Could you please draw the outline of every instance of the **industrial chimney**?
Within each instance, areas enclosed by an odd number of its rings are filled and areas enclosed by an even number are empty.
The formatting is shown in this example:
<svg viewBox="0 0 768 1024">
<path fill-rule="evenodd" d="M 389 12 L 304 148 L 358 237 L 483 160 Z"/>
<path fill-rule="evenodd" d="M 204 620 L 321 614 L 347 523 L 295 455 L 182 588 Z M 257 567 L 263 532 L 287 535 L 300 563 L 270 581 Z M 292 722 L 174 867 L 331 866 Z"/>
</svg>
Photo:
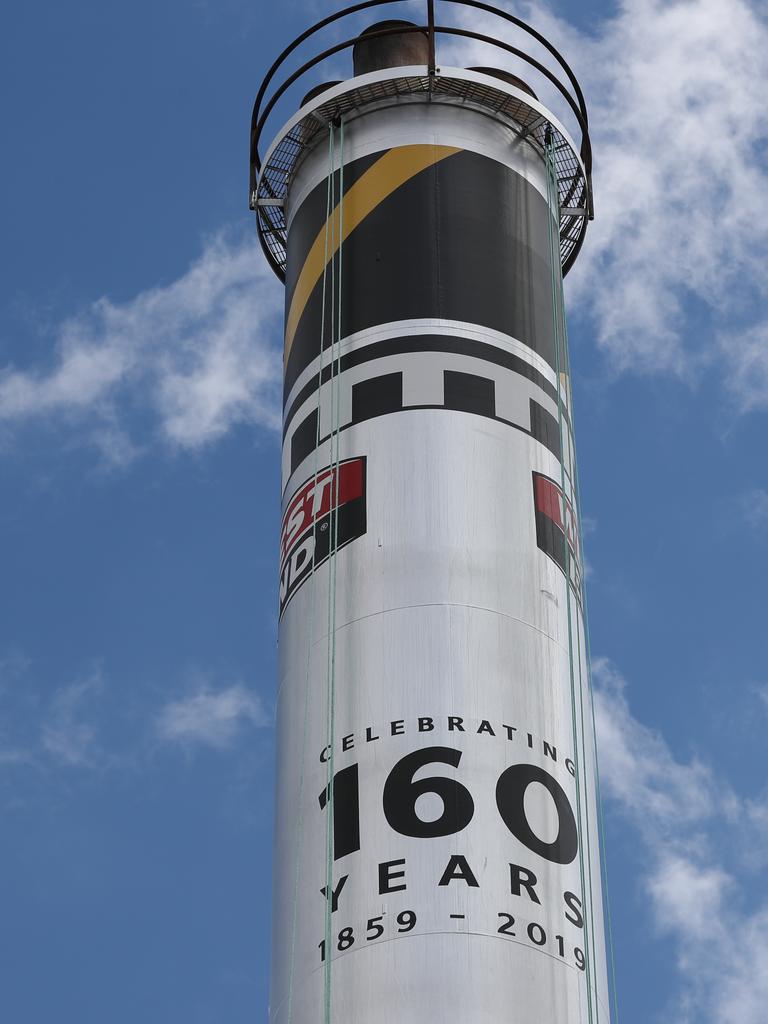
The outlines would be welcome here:
<svg viewBox="0 0 768 1024">
<path fill-rule="evenodd" d="M 591 156 L 583 96 L 566 62 L 541 35 L 500 9 L 493 37 L 455 24 L 437 24 L 429 1 L 423 25 L 385 19 L 359 34 L 359 25 L 291 73 L 296 48 L 367 4 L 331 15 L 284 50 L 258 95 L 252 127 L 251 204 L 266 257 L 286 286 L 279 603 L 278 759 L 271 1024 L 610 1024 L 603 921 L 597 775 L 583 598 L 583 569 L 562 279 L 578 254 L 591 213 Z M 453 49 L 461 38 L 495 44 L 499 67 L 452 68 L 436 59 L 435 38 Z M 277 131 L 266 126 L 315 73 L 330 78 L 353 49 L 354 75 L 341 83 L 315 82 L 300 108 Z M 560 99 L 569 128 L 535 97 L 545 90 Z M 442 11 L 488 6 L 455 0 Z"/>
</svg>

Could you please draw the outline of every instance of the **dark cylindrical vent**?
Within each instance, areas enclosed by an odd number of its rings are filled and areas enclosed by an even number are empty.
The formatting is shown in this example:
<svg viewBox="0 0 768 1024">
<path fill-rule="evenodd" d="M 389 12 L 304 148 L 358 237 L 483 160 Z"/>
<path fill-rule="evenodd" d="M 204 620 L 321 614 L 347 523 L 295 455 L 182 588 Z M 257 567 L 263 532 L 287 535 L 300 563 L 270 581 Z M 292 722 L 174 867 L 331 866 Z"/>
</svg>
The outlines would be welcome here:
<svg viewBox="0 0 768 1024">
<path fill-rule="evenodd" d="M 466 70 L 483 73 L 497 78 L 511 85 L 516 87 L 536 99 L 538 99 L 536 94 L 527 83 L 515 75 L 502 69 L 487 67 L 471 67 Z"/>
<path fill-rule="evenodd" d="M 427 34 L 422 31 L 406 31 L 370 38 L 371 34 L 388 29 L 409 29 L 418 28 L 413 23 L 400 20 L 388 20 L 374 24 L 363 32 L 354 46 L 353 55 L 355 76 L 392 67 L 419 65 L 429 64 L 429 46 Z"/>
<path fill-rule="evenodd" d="M 319 95 L 337 85 L 341 84 L 339 80 L 320 83 L 316 85 L 306 93 L 302 100 L 300 105 L 303 106 Z"/>
</svg>

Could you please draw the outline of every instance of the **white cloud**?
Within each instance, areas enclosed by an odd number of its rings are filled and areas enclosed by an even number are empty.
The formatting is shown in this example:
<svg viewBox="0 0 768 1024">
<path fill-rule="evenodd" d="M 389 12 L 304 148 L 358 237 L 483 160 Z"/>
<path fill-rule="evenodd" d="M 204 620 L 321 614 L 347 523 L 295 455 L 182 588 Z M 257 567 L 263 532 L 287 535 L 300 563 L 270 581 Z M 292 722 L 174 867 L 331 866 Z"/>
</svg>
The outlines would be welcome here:
<svg viewBox="0 0 768 1024">
<path fill-rule="evenodd" d="M 595 160 L 596 218 L 568 285 L 572 308 L 583 311 L 594 325 L 597 343 L 617 370 L 666 371 L 690 380 L 714 363 L 741 411 L 768 409 L 768 325 L 761 311 L 767 286 L 764 268 L 768 251 L 768 107 L 762 98 L 768 75 L 768 32 L 763 5 L 743 0 L 620 0 L 611 16 L 595 24 L 591 36 L 580 31 L 539 2 L 507 4 L 551 38 L 573 65 L 587 95 Z M 240 423 L 278 427 L 282 293 L 253 241 L 233 241 L 221 236 L 213 240 L 187 272 L 169 286 L 150 288 L 124 304 L 103 298 L 59 327 L 51 366 L 7 367 L 0 372 L 0 423 L 12 431 L 29 422 L 70 423 L 115 463 L 130 461 L 145 443 L 147 412 L 159 437 L 172 446 L 194 449 L 216 440 Z M 488 63 L 483 47 L 442 42 L 447 62 Z M 563 106 L 545 87 L 541 97 L 561 112 Z M 470 24 L 482 30 L 487 21 L 472 11 Z"/>
<path fill-rule="evenodd" d="M 740 502 L 742 514 L 747 524 L 755 530 L 760 530 L 768 526 L 768 492 L 760 488 L 755 488 L 742 495 Z"/>
<path fill-rule="evenodd" d="M 41 771 L 47 768 L 103 767 L 106 761 L 99 737 L 99 702 L 104 686 L 100 669 L 94 668 L 74 681 L 47 690 L 41 687 L 30 659 L 18 654 L 0 657 L 0 765 L 23 765 Z"/>
<path fill-rule="evenodd" d="M 663 737 L 634 719 L 629 708 L 624 680 L 608 661 L 598 658 L 593 665 L 598 688 L 596 706 L 602 775 L 606 797 L 615 802 L 635 827 L 643 845 L 643 859 L 648 865 L 643 882 L 657 928 L 674 941 L 681 988 L 672 1011 L 674 1024 L 763 1024 L 768 1003 L 768 896 L 756 884 L 765 865 L 768 815 L 768 799 L 757 800 L 737 795 L 727 781 L 696 760 L 685 762 L 676 759 Z"/>
<path fill-rule="evenodd" d="M 638 827 L 651 827 L 655 836 L 659 831 L 679 828 L 680 824 L 690 825 L 706 819 L 712 814 L 716 801 L 716 792 L 708 769 L 697 761 L 683 766 L 675 761 L 663 737 L 633 719 L 625 694 L 625 681 L 606 659 L 594 659 L 593 673 L 600 688 L 595 710 L 600 742 L 600 760 L 606 776 L 609 794 L 619 801 L 626 812 L 631 813 Z"/>
<path fill-rule="evenodd" d="M 583 262 L 574 281 L 577 299 L 593 312 L 598 328 L 598 341 L 620 368 L 671 369 L 685 375 L 715 348 L 715 326 L 740 311 L 740 305 L 765 293 L 764 262 L 768 244 L 768 170 L 764 157 L 768 120 L 761 87 L 768 77 L 768 30 L 758 7 L 743 0 L 625 0 L 594 40 L 577 41 L 573 57 L 589 95 L 595 154 L 596 220 L 591 226 Z M 686 307 L 692 299 L 704 312 L 710 336 L 692 335 Z"/>
<path fill-rule="evenodd" d="M 201 745 L 225 750 L 249 729 L 271 727 L 273 716 L 258 695 L 239 681 L 223 686 L 201 673 L 196 673 L 182 698 L 158 704 L 156 694 L 137 687 L 129 692 L 122 687 L 108 687 L 99 666 L 59 686 L 45 685 L 27 659 L 0 656 L 0 767 L 22 766 L 34 770 L 35 779 L 65 778 L 62 768 L 101 773 L 116 769 L 142 772 L 149 767 L 158 740 L 188 748 Z"/>
<path fill-rule="evenodd" d="M 586 313 L 594 324 L 597 342 L 617 370 L 668 371 L 690 380 L 714 360 L 725 364 L 732 391 L 746 409 L 768 407 L 768 326 L 759 307 L 766 294 L 765 262 L 768 255 L 768 110 L 763 97 L 768 76 L 768 32 L 764 5 L 746 0 L 619 0 L 612 15 L 592 24 L 589 36 L 553 14 L 547 4 L 522 2 L 504 5 L 545 34 L 567 58 L 582 85 L 587 101 L 594 154 L 595 221 L 589 227 L 586 243 L 568 282 L 570 306 Z M 534 84 L 541 98 L 570 124 L 574 123 L 556 93 L 523 64 L 514 69 Z M 499 64 L 500 53 L 478 46 L 454 45 L 448 49 L 456 60 Z M 493 25 L 474 13 L 468 19 L 473 28 Z M 743 322 L 752 313 L 756 323 L 734 330 L 727 325 Z M 554 68 L 544 51 L 532 54 Z"/>
<path fill-rule="evenodd" d="M 69 767 L 91 766 L 99 755 L 97 743 L 97 729 L 90 711 L 89 702 L 103 688 L 100 673 L 96 672 L 83 680 L 61 688 L 55 694 L 43 718 L 40 741 L 42 749 L 47 755 Z"/>
<path fill-rule="evenodd" d="M 765 411 L 768 407 L 768 323 L 761 323 L 749 329 L 724 335 L 720 340 L 720 353 L 727 369 L 726 383 L 738 406 L 745 411 Z"/>
<path fill-rule="evenodd" d="M 216 440 L 237 424 L 248 423 L 277 428 L 280 361 L 275 345 L 280 336 L 283 291 L 268 269 L 253 240 L 233 242 L 221 235 L 211 241 L 190 269 L 170 285 L 148 289 L 124 304 L 103 298 L 59 327 L 52 366 L 21 369 L 7 366 L 0 374 L 0 421 L 13 428 L 33 421 L 57 424 L 72 423 L 95 443 L 111 461 L 124 462 L 137 452 L 133 436 L 137 410 L 152 417 L 154 429 L 172 446 L 196 448 Z"/>
<path fill-rule="evenodd" d="M 162 709 L 157 721 L 157 732 L 163 739 L 186 744 L 200 744 L 222 749 L 231 745 L 245 727 L 264 727 L 271 724 L 271 719 L 258 695 L 249 690 L 241 684 L 236 684 L 215 692 L 204 686 L 192 695 L 168 704 Z"/>
</svg>

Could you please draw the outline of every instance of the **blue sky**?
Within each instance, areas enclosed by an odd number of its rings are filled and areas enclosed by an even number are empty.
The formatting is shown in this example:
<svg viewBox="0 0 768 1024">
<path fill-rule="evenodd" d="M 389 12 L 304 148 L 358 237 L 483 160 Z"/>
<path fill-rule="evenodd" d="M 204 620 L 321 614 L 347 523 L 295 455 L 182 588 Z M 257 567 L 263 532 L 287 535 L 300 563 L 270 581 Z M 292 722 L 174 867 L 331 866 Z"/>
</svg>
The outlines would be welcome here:
<svg viewBox="0 0 768 1024">
<path fill-rule="evenodd" d="M 248 121 L 261 74 L 279 48 L 330 4 L 253 5 L 238 1 L 31 2 L 8 10 L 0 45 L 4 137 L 0 202 L 0 465 L 3 473 L 0 645 L 0 1012 L 10 1024 L 211 1024 L 267 1021 L 279 469 L 280 288 L 264 267 L 246 207 Z M 576 3 L 516 7 L 562 45 L 586 88 L 596 155 L 596 219 L 567 288 L 586 537 L 620 1017 L 623 1024 L 763 1024 L 768 1000 L 768 790 L 765 768 L 768 703 L 766 414 L 768 407 L 766 84 L 768 33 L 765 5 L 747 0 L 632 1 Z"/>
</svg>

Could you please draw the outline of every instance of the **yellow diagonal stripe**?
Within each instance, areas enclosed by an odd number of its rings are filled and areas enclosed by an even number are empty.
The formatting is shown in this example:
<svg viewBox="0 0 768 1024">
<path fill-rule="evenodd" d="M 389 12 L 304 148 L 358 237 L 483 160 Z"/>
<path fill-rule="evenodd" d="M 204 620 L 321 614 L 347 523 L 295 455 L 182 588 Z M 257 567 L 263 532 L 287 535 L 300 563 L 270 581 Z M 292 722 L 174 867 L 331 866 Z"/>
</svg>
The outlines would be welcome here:
<svg viewBox="0 0 768 1024">
<path fill-rule="evenodd" d="M 388 151 L 351 186 L 343 197 L 343 224 L 340 238 L 339 226 L 341 202 L 333 211 L 328 226 L 327 254 L 329 262 L 338 250 L 341 243 L 379 204 L 400 186 L 423 170 L 460 150 L 454 147 L 418 144 L 394 148 Z M 287 363 L 298 325 L 313 289 L 324 271 L 326 250 L 326 223 L 315 238 L 296 282 L 286 322 L 285 347 L 284 359 Z"/>
</svg>

